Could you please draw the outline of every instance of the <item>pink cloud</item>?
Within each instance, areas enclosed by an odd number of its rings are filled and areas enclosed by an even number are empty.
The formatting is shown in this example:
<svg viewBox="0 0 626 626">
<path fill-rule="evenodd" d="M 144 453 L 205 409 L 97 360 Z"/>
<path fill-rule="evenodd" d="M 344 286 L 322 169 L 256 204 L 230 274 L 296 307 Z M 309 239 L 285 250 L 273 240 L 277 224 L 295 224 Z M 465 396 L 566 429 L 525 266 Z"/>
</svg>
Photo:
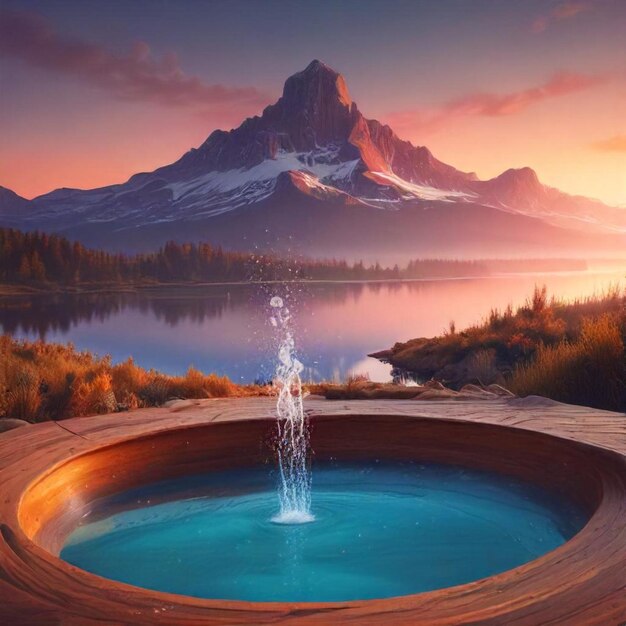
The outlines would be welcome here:
<svg viewBox="0 0 626 626">
<path fill-rule="evenodd" d="M 539 16 L 531 23 L 531 31 L 536 34 L 543 32 L 548 28 L 551 23 L 570 19 L 582 13 L 590 11 L 594 8 L 594 0 L 565 0 L 553 8 L 548 14 Z"/>
<path fill-rule="evenodd" d="M 438 130 L 454 119 L 473 116 L 498 117 L 518 113 L 545 100 L 587 90 L 606 82 L 612 78 L 609 74 L 591 75 L 569 72 L 560 72 L 555 74 L 546 82 L 538 86 L 503 94 L 489 93 L 485 92 L 470 94 L 451 100 L 437 108 L 428 110 L 423 109 L 400 111 L 389 114 L 386 119 L 395 130 L 430 132 Z"/>
<path fill-rule="evenodd" d="M 544 16 L 540 16 L 534 20 L 532 24 L 531 29 L 533 33 L 540 33 L 546 30 L 549 22 L 548 18 Z"/>
<path fill-rule="evenodd" d="M 103 89 L 118 99 L 158 103 L 167 106 L 184 106 L 210 110 L 214 107 L 236 107 L 249 112 L 267 104 L 268 97 L 254 87 L 236 87 L 220 84 L 209 84 L 198 77 L 186 74 L 181 68 L 177 57 L 173 52 L 157 59 L 152 55 L 149 45 L 142 41 L 136 42 L 130 53 L 119 55 L 93 43 L 60 35 L 40 16 L 30 13 L 10 11 L 0 11 L 0 56 L 14 58 L 34 67 L 73 77 Z"/>
<path fill-rule="evenodd" d="M 574 1 L 570 0 L 562 3 L 556 6 L 552 13 L 555 19 L 560 20 L 572 18 L 580 13 L 590 11 L 593 7 L 592 1 Z"/>
<path fill-rule="evenodd" d="M 590 145 L 596 150 L 606 152 L 626 152 L 626 135 L 619 135 L 607 139 L 596 141 Z"/>
</svg>

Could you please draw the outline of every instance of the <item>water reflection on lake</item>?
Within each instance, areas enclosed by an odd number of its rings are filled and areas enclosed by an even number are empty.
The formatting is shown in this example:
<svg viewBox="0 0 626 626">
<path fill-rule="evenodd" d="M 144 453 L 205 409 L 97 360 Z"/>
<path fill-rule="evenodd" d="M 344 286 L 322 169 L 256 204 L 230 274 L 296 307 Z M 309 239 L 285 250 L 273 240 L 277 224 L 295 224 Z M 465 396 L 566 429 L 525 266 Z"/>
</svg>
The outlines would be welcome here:
<svg viewBox="0 0 626 626">
<path fill-rule="evenodd" d="M 0 328 L 16 337 L 37 338 L 58 342 L 72 341 L 78 348 L 111 355 L 116 363 L 132 355 L 140 365 L 170 373 L 182 373 L 191 365 L 247 382 L 272 377 L 275 351 L 270 346 L 271 334 L 268 324 L 268 295 L 276 293 L 290 298 L 280 286 L 229 285 L 180 289 L 170 288 L 152 292 L 79 295 L 41 295 L 0 300 Z M 389 367 L 365 356 L 370 352 L 389 347 L 395 342 L 417 337 L 440 334 L 453 319 L 458 330 L 482 319 L 492 307 L 503 308 L 508 304 L 519 305 L 528 297 L 536 284 L 548 286 L 549 294 L 567 298 L 582 297 L 599 292 L 623 280 L 625 272 L 612 270 L 595 272 L 525 275 L 458 280 L 441 280 L 401 283 L 319 284 L 291 287 L 291 304 L 298 321 L 297 345 L 300 358 L 307 366 L 306 377 L 314 379 L 342 378 L 350 372 L 368 372 L 373 380 L 389 379 Z"/>
</svg>

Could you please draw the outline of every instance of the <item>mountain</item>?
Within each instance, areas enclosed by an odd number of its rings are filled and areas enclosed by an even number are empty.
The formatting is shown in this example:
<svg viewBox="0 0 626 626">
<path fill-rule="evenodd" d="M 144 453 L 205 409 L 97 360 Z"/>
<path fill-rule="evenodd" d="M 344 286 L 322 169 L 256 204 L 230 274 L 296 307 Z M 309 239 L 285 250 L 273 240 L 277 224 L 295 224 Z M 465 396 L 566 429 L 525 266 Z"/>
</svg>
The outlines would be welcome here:
<svg viewBox="0 0 626 626">
<path fill-rule="evenodd" d="M 136 174 L 124 183 L 92 190 L 60 189 L 28 201 L 3 188 L 0 192 L 0 225 L 60 232 L 109 249 L 139 250 L 153 247 L 169 239 L 206 241 L 237 249 L 266 248 L 310 254 L 388 259 L 425 255 L 501 255 L 576 252 L 621 250 L 626 242 L 626 211 L 543 186 L 531 168 L 510 169 L 494 179 L 481 181 L 472 173 L 462 172 L 436 159 L 428 149 L 400 139 L 390 127 L 364 117 L 350 96 L 343 76 L 316 59 L 306 69 L 288 78 L 277 102 L 231 131 L 215 130 L 199 148 L 190 150 L 177 161 L 149 173 Z"/>
<path fill-rule="evenodd" d="M 20 196 L 11 190 L 4 187 L 0 186 L 0 217 L 6 213 L 10 215 L 15 213 L 19 214 L 28 211 L 31 204 L 30 201 Z"/>
</svg>

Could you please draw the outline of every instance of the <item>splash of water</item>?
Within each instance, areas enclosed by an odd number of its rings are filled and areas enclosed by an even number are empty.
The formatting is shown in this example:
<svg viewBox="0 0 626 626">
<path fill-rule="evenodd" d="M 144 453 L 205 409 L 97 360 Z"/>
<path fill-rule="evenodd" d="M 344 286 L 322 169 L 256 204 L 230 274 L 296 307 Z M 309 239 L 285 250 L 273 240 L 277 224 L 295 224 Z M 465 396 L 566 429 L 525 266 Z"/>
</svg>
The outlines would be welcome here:
<svg viewBox="0 0 626 626">
<path fill-rule="evenodd" d="M 279 339 L 278 360 L 274 385 L 278 391 L 277 404 L 278 439 L 277 448 L 280 482 L 278 491 L 280 508 L 279 513 L 272 518 L 273 522 L 283 524 L 299 524 L 313 521 L 314 517 L 311 512 L 311 474 L 308 466 L 309 434 L 303 407 L 301 377 L 303 365 L 295 356 L 295 343 L 290 322 L 291 318 L 289 311 L 284 305 L 282 298 L 275 296 L 269 301 L 274 313 L 270 321 L 275 328 Z"/>
</svg>

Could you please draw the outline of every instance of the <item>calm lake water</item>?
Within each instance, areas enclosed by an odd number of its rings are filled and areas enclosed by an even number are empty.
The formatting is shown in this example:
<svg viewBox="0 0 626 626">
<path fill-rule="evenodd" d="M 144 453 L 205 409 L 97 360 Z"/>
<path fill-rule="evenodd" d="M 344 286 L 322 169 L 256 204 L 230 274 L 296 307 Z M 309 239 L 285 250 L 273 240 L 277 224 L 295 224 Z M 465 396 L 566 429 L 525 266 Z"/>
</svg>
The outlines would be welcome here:
<svg viewBox="0 0 626 626">
<path fill-rule="evenodd" d="M 300 359 L 306 364 L 306 379 L 340 379 L 350 373 L 367 372 L 373 380 L 389 380 L 389 367 L 366 357 L 369 353 L 415 337 L 441 334 L 453 319 L 458 330 L 483 319 L 492 307 L 503 309 L 507 304 L 520 305 L 531 294 L 535 285 L 546 285 L 550 295 L 566 298 L 584 297 L 607 289 L 610 285 L 623 284 L 626 271 L 613 269 L 570 273 L 511 275 L 498 277 L 394 283 L 310 284 L 297 286 L 271 285 L 208 286 L 193 288 L 169 288 L 151 292 L 71 296 L 66 294 L 0 299 L 0 329 L 19 338 L 42 338 L 51 342 L 73 342 L 78 348 L 111 355 L 115 363 L 132 356 L 139 365 L 174 374 L 182 373 L 191 365 L 207 372 L 212 371 L 242 382 L 271 378 L 275 362 L 275 350 L 269 318 L 269 297 L 276 294 L 285 298 L 293 313 L 297 329 L 296 342 Z"/>
</svg>

